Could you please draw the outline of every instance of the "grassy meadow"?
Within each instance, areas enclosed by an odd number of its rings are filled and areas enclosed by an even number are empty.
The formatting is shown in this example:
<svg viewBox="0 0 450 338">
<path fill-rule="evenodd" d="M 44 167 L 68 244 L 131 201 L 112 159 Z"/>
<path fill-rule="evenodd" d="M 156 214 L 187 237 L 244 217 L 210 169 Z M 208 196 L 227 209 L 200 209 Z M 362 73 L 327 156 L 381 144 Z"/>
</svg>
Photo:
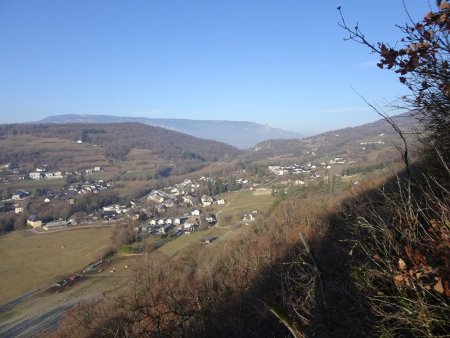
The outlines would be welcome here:
<svg viewBox="0 0 450 338">
<path fill-rule="evenodd" d="M 18 231 L 10 233 L 0 238 L 0 273 L 1 277 L 0 282 L 0 304 L 3 304 L 28 291 L 39 288 L 49 286 L 58 279 L 67 277 L 92 261 L 102 256 L 111 244 L 112 228 L 90 228 L 84 229 L 70 230 L 38 234 L 26 231 Z"/>
<path fill-rule="evenodd" d="M 273 202 L 273 197 L 270 189 L 259 189 L 257 190 L 244 190 L 228 193 L 221 196 L 226 201 L 226 205 L 222 206 L 215 206 L 215 211 L 217 212 L 218 220 L 218 227 L 227 227 L 235 225 L 241 222 L 245 213 L 249 213 L 256 210 L 260 213 L 263 213 L 269 210 Z"/>
</svg>

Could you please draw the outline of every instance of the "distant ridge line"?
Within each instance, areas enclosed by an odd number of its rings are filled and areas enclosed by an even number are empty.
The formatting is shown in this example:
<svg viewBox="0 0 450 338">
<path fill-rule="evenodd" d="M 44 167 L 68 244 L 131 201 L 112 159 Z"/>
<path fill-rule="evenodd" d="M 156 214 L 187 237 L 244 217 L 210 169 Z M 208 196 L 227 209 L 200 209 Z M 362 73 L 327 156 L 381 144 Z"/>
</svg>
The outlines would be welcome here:
<svg viewBox="0 0 450 338">
<path fill-rule="evenodd" d="M 212 120 L 203 120 L 181 119 L 159 118 L 133 117 L 102 115 L 80 114 L 66 114 L 50 116 L 34 123 L 121 123 L 130 122 L 146 124 L 180 132 L 199 138 L 213 140 L 229 144 L 241 149 L 248 149 L 261 142 L 272 139 L 299 139 L 303 137 L 301 134 L 294 132 L 272 127 L 254 122 L 244 121 Z"/>
</svg>

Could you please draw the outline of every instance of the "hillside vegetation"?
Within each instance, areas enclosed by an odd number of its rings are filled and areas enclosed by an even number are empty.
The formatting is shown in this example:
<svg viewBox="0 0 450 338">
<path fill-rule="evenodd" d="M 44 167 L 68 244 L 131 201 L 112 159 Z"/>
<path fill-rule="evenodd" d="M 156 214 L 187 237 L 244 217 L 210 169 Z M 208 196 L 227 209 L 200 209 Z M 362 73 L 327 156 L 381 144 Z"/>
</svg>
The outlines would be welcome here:
<svg viewBox="0 0 450 338">
<path fill-rule="evenodd" d="M 79 140 L 102 147 L 107 157 L 114 159 L 123 159 L 134 148 L 146 149 L 166 159 L 171 160 L 181 159 L 201 161 L 213 161 L 230 158 L 240 153 L 236 148 L 216 141 L 203 140 L 184 134 L 157 127 L 133 123 L 117 124 L 22 124 L 0 125 L 0 140 L 17 135 L 22 137 L 26 135 L 42 138 L 57 138 L 75 141 Z M 0 156 L 0 161 L 5 162 L 14 160 L 14 153 L 2 152 Z"/>
<path fill-rule="evenodd" d="M 448 35 L 450 28 L 450 4 L 439 0 L 434 12 L 427 14 L 423 21 L 400 28 L 406 38 L 394 47 L 386 43 L 370 44 L 358 27 L 350 29 L 342 15 L 341 27 L 349 34 L 349 38 L 366 46 L 380 57 L 379 67 L 397 71 L 401 82 L 407 85 L 411 95 L 404 98 L 404 103 L 417 119 L 422 131 L 417 140 L 422 146 L 422 155 L 412 164 L 409 154 L 410 143 L 396 126 L 405 167 L 403 171 L 387 173 L 339 192 L 319 190 L 307 196 L 282 195 L 272 206 L 269 215 L 248 226 L 240 237 L 219 246 L 217 242 L 200 248 L 192 248 L 172 259 L 154 254 L 136 273 L 134 282 L 118 297 L 104 299 L 96 304 L 81 304 L 69 314 L 56 335 L 84 337 L 172 337 L 177 336 L 200 337 L 383 337 L 448 337 L 450 330 L 450 204 L 449 183 L 450 175 L 449 110 L 450 100 Z"/>
<path fill-rule="evenodd" d="M 376 145 L 391 149 L 393 144 L 397 144 L 401 141 L 399 136 L 388 122 L 384 118 L 380 120 L 355 127 L 350 127 L 323 133 L 302 139 L 278 139 L 270 140 L 259 143 L 253 147 L 253 151 L 259 155 L 270 156 L 279 156 L 285 154 L 301 154 L 312 149 L 319 153 L 342 153 L 349 149 L 353 152 L 362 153 L 362 146 L 370 147 Z M 409 113 L 406 113 L 392 117 L 392 121 L 402 130 L 406 133 L 414 132 L 418 127 L 417 120 Z"/>
</svg>

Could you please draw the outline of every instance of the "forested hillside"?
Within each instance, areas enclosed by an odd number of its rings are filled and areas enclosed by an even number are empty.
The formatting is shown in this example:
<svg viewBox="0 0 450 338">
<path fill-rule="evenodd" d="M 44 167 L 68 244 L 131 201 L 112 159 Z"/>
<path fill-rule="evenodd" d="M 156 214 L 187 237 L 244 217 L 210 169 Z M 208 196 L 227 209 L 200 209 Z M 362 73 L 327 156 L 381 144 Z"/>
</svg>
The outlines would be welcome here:
<svg viewBox="0 0 450 338">
<path fill-rule="evenodd" d="M 146 149 L 168 160 L 185 159 L 189 160 L 212 161 L 231 158 L 239 153 L 238 149 L 220 142 L 200 139 L 184 134 L 157 127 L 133 123 L 122 123 L 120 124 L 22 124 L 0 125 L 0 138 L 5 139 L 10 136 L 21 135 L 31 135 L 37 137 L 65 139 L 93 144 L 103 147 L 106 156 L 113 159 L 123 159 L 132 148 Z M 0 161 L 5 162 L 11 161 L 14 151 L 0 153 Z"/>
</svg>

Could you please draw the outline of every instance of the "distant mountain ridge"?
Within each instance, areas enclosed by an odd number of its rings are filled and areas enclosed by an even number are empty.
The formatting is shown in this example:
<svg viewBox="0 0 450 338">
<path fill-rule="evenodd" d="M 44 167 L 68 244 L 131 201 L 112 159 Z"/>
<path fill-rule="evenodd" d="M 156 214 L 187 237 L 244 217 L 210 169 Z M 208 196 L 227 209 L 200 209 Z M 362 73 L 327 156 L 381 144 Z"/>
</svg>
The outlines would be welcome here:
<svg viewBox="0 0 450 338">
<path fill-rule="evenodd" d="M 146 124 L 176 131 L 200 138 L 213 140 L 226 143 L 242 149 L 248 149 L 261 142 L 272 139 L 287 139 L 300 138 L 303 136 L 294 132 L 262 125 L 254 122 L 240 121 L 210 120 L 168 119 L 137 117 L 124 117 L 104 115 L 72 114 L 49 116 L 37 122 L 42 123 L 111 123 L 131 122 Z"/>
</svg>

